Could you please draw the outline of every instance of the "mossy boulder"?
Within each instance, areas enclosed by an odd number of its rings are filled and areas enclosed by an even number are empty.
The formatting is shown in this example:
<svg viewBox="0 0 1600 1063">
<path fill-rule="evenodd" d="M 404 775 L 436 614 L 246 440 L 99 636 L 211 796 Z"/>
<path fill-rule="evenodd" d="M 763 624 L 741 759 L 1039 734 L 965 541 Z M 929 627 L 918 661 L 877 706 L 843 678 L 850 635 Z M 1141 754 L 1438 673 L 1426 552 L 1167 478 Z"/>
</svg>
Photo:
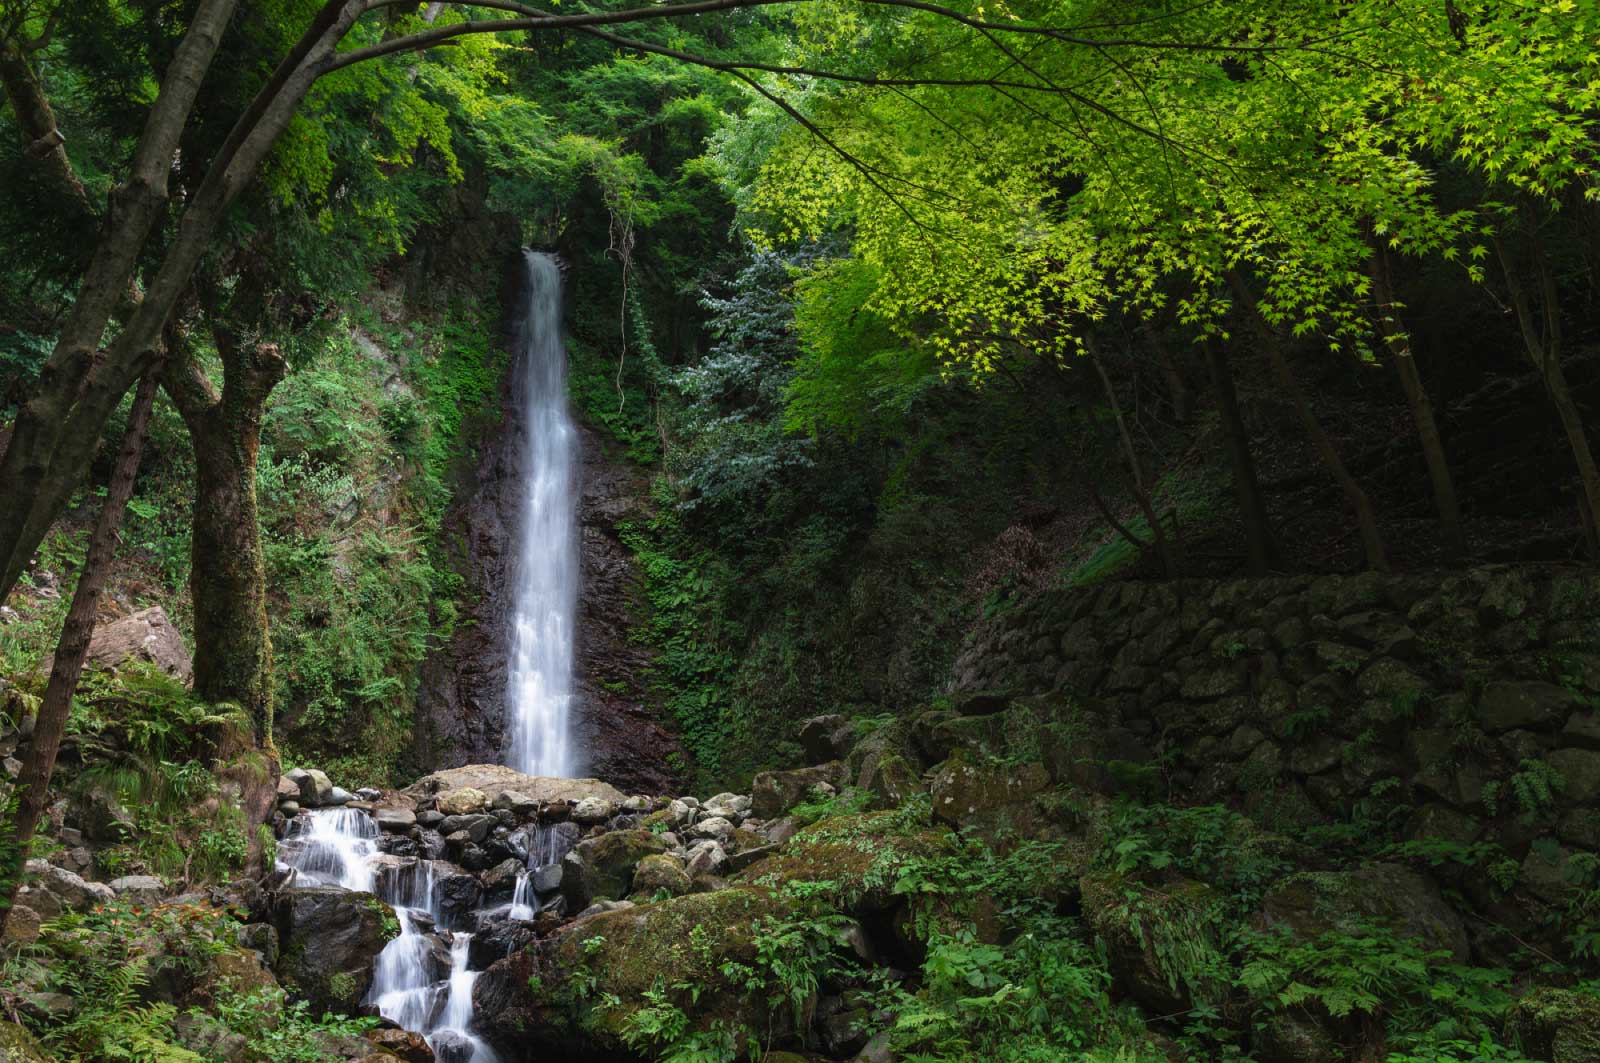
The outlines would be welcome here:
<svg viewBox="0 0 1600 1063">
<path fill-rule="evenodd" d="M 10 1021 L 0 1020 L 0 1063 L 50 1063 L 50 1057 L 45 1054 L 33 1036 L 25 1027 Z"/>
<path fill-rule="evenodd" d="M 835 761 L 824 764 L 790 771 L 772 771 L 757 773 L 752 782 L 752 814 L 761 819 L 777 818 L 808 799 L 815 788 L 822 786 L 837 788 L 844 783 L 846 771 L 843 763 Z"/>
<path fill-rule="evenodd" d="M 1229 988 L 1220 973 L 1223 969 L 1219 930 L 1225 902 L 1222 895 L 1205 883 L 1182 878 L 1158 885 L 1148 885 L 1116 872 L 1084 874 L 1079 880 L 1084 917 L 1105 948 L 1108 964 L 1118 988 L 1155 1014 L 1183 1013 L 1200 1003 L 1218 1005 L 1225 997 Z"/>
<path fill-rule="evenodd" d="M 1556 1063 L 1595 1063 L 1600 1060 L 1600 996 L 1571 989 L 1535 988 L 1525 995 L 1511 1008 L 1506 1021 L 1506 1035 L 1531 1057 Z"/>
<path fill-rule="evenodd" d="M 644 856 L 634 870 L 632 884 L 633 893 L 647 900 L 663 890 L 674 897 L 690 892 L 691 882 L 682 861 L 666 853 L 657 853 Z"/>
<path fill-rule="evenodd" d="M 1468 939 L 1461 916 L 1444 900 L 1435 884 L 1421 873 L 1396 864 L 1376 863 L 1348 872 L 1305 872 L 1290 876 L 1267 893 L 1256 921 L 1261 928 L 1285 927 L 1298 938 L 1310 938 L 1329 932 L 1361 933 L 1366 925 L 1374 922 L 1392 927 L 1399 934 L 1420 940 L 1427 949 L 1447 952 L 1456 963 L 1465 962 L 1469 954 Z"/>
<path fill-rule="evenodd" d="M 801 830 L 782 851 L 761 861 L 740 876 L 735 882 L 779 888 L 793 882 L 830 883 L 833 897 L 841 907 L 859 912 L 884 912 L 899 902 L 891 889 L 899 870 L 914 862 L 952 856 L 958 851 L 954 835 L 942 828 L 906 823 L 899 811 L 884 811 L 829 818 Z"/>
<path fill-rule="evenodd" d="M 561 888 L 570 912 L 580 912 L 599 899 L 618 900 L 627 896 L 632 886 L 635 869 L 644 857 L 665 852 L 667 844 L 660 836 L 647 830 L 635 829 L 608 832 L 582 841 L 564 857 Z"/>
<path fill-rule="evenodd" d="M 755 941 L 760 925 L 794 915 L 798 903 L 769 888 L 744 884 L 709 893 L 696 893 L 595 915 L 568 925 L 544 945 L 538 990 L 518 1038 L 520 1046 L 581 1045 L 589 1055 L 615 1053 L 620 1058 L 633 1058 L 622 1038 L 630 1018 L 647 1004 L 645 993 L 657 987 L 691 983 L 698 987 L 698 994 L 670 990 L 673 1003 L 684 1010 L 692 1028 L 707 1029 L 716 1021 L 763 1030 L 771 1041 L 793 1032 L 793 1019 L 788 1009 L 772 1009 L 764 994 L 751 994 L 723 973 L 725 964 L 755 965 Z M 615 999 L 615 1004 L 599 1008 L 602 993 Z"/>
<path fill-rule="evenodd" d="M 1035 763 L 1013 764 L 973 757 L 962 751 L 958 751 L 936 769 L 929 788 L 933 799 L 933 813 L 936 819 L 957 828 L 972 827 L 991 832 L 1009 827 L 1022 834 L 1036 834 L 1044 824 L 1033 799 L 1051 788 L 1050 775 L 1043 765 Z"/>
</svg>

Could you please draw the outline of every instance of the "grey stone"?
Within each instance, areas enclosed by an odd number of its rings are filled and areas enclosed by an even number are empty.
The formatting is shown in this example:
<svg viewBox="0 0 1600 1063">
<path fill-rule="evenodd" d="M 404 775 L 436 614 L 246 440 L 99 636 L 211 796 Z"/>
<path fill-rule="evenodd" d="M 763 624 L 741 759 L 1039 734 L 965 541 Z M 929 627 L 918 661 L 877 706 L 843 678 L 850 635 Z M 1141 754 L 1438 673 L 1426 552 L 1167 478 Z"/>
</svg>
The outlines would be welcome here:
<svg viewBox="0 0 1600 1063">
<path fill-rule="evenodd" d="M 1478 717 L 1485 729 L 1491 733 L 1526 727 L 1551 728 L 1562 725 L 1579 703 L 1575 694 L 1553 684 L 1536 681 L 1502 681 L 1488 684 L 1479 700 Z"/>
<path fill-rule="evenodd" d="M 583 798 L 572 808 L 571 817 L 577 823 L 588 825 L 601 823 L 609 819 L 615 814 L 616 806 L 612 801 L 599 797 L 592 796 Z"/>
<path fill-rule="evenodd" d="M 1563 802 L 1582 804 L 1592 801 L 1600 792 L 1600 751 L 1570 748 L 1553 751 L 1546 759 L 1565 779 L 1565 787 L 1560 796 Z"/>
<path fill-rule="evenodd" d="M 116 896 L 142 905 L 151 906 L 159 903 L 164 892 L 164 885 L 158 877 L 145 875 L 123 876 L 113 880 L 108 884 Z"/>
<path fill-rule="evenodd" d="M 418 821 L 418 815 L 409 809 L 399 808 L 379 808 L 374 814 L 374 818 L 381 831 L 392 833 L 407 833 Z"/>
</svg>

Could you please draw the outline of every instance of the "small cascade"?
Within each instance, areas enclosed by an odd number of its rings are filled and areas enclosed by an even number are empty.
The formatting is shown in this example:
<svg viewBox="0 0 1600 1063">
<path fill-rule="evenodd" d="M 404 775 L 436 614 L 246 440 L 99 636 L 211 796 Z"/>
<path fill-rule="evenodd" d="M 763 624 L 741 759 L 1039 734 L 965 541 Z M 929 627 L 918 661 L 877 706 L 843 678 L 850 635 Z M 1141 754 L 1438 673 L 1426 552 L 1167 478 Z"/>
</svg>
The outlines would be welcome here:
<svg viewBox="0 0 1600 1063">
<path fill-rule="evenodd" d="M 530 921 L 536 917 L 539 911 L 539 902 L 533 888 L 531 872 L 524 871 L 517 877 L 508 918 L 519 920 Z"/>
<path fill-rule="evenodd" d="M 379 857 L 377 824 L 365 810 L 340 808 L 314 811 L 294 817 L 279 849 L 280 868 L 294 871 L 296 885 L 330 885 L 377 895 L 394 909 L 401 932 L 379 953 L 367 1001 L 379 1014 L 404 1028 L 423 1034 L 441 1063 L 496 1063 L 497 1057 L 484 1041 L 472 1033 L 472 988 L 479 973 L 467 969 L 472 934 L 438 929 L 441 918 L 435 864 L 427 860 L 395 861 Z M 440 962 L 444 943 L 449 946 L 448 962 Z"/>
<path fill-rule="evenodd" d="M 377 854 L 378 827 L 372 818 L 363 810 L 337 808 L 321 810 L 293 819 L 281 845 L 280 862 L 297 872 L 297 885 L 332 885 L 359 892 L 373 892 L 371 858 Z"/>
</svg>

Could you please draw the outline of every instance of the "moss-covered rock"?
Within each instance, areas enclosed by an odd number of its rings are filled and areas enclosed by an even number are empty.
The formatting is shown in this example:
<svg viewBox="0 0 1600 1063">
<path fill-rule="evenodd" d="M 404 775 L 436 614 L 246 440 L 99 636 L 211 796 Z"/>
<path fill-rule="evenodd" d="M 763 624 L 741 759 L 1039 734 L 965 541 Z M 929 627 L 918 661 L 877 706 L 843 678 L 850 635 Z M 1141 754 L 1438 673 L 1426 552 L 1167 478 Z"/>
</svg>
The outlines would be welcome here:
<svg viewBox="0 0 1600 1063">
<path fill-rule="evenodd" d="M 634 894 L 648 899 L 663 891 L 673 896 L 677 896 L 690 892 L 691 881 L 681 861 L 665 852 L 645 856 L 634 870 L 632 888 Z"/>
<path fill-rule="evenodd" d="M 1035 833 L 1044 826 L 1033 799 L 1051 788 L 1050 775 L 1043 765 L 1035 763 L 1018 765 L 978 759 L 959 751 L 936 770 L 929 788 L 933 799 L 933 814 L 939 820 L 957 828 L 972 826 L 989 832 L 1010 828 L 1022 833 Z"/>
<path fill-rule="evenodd" d="M 1520 999 L 1509 1012 L 1506 1022 L 1506 1036 L 1521 1046 L 1523 1052 L 1535 1058 L 1556 1063 L 1595 1063 L 1600 1060 L 1600 997 L 1577 990 L 1546 988 L 1536 988 Z"/>
<path fill-rule="evenodd" d="M 1224 898 L 1209 885 L 1184 878 L 1152 887 L 1118 873 L 1087 873 L 1080 880 L 1084 918 L 1105 947 L 1108 965 L 1119 989 L 1156 1014 L 1184 1013 L 1199 1003 L 1219 1004 L 1228 992 L 1220 943 Z"/>
<path fill-rule="evenodd" d="M 564 857 L 561 888 L 570 912 L 580 912 L 599 899 L 617 900 L 627 896 L 632 886 L 635 869 L 644 857 L 665 852 L 667 844 L 660 836 L 648 830 L 636 829 L 608 832 L 581 842 Z"/>
<path fill-rule="evenodd" d="M 19 1024 L 10 1021 L 0 1020 L 0 1063 L 50 1063 L 50 1058 L 44 1053 L 31 1033 Z"/>
<path fill-rule="evenodd" d="M 275 900 L 272 915 L 282 946 L 276 973 L 311 1001 L 315 1009 L 354 1014 L 371 985 L 374 961 L 385 945 L 399 930 L 391 908 L 369 895 L 331 887 L 312 887 L 283 890 Z"/>
<path fill-rule="evenodd" d="M 808 799 L 815 788 L 825 786 L 836 788 L 842 785 L 845 779 L 845 766 L 838 761 L 806 768 L 787 771 L 772 771 L 757 773 L 752 782 L 752 814 L 761 819 L 777 818 Z"/>
<path fill-rule="evenodd" d="M 1445 902 L 1436 885 L 1423 874 L 1399 865 L 1378 863 L 1347 872 L 1305 872 L 1289 877 L 1266 894 L 1256 923 L 1264 928 L 1285 927 L 1303 939 L 1334 931 L 1357 933 L 1370 921 L 1388 925 L 1403 935 L 1420 939 L 1427 948 L 1447 952 L 1458 964 L 1468 959 L 1468 939 L 1461 916 Z"/>
<path fill-rule="evenodd" d="M 913 862 L 948 857 L 957 852 L 955 837 L 943 828 L 910 824 L 895 810 L 829 818 L 800 831 L 779 854 L 763 859 L 735 881 L 779 889 L 793 883 L 827 883 L 830 895 L 840 907 L 860 912 L 883 912 L 898 903 L 892 887 L 900 871 Z"/>
</svg>

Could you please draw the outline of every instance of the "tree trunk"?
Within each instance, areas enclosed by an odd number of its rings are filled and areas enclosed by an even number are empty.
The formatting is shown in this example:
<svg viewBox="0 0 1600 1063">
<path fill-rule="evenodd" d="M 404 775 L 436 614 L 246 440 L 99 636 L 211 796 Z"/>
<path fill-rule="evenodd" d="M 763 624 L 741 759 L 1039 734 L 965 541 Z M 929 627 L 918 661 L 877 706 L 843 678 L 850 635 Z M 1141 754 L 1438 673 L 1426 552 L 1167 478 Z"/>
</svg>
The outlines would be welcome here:
<svg viewBox="0 0 1600 1063">
<path fill-rule="evenodd" d="M 1386 549 L 1376 523 L 1375 512 L 1365 491 L 1347 470 L 1332 439 L 1316 417 L 1285 356 L 1279 338 L 1262 315 L 1255 297 L 1236 270 L 1228 270 L 1227 279 L 1260 336 L 1269 363 L 1280 386 L 1293 405 L 1306 433 L 1323 463 L 1342 491 L 1357 523 L 1368 568 L 1384 573 L 1390 570 Z"/>
<path fill-rule="evenodd" d="M 1085 340 L 1085 349 L 1100 379 L 1112 411 L 1137 504 L 1150 527 L 1153 541 L 1167 578 L 1176 579 L 1180 573 L 1180 567 L 1151 499 L 1146 475 L 1127 426 L 1114 385 L 1098 356 L 1096 348 L 1092 341 Z"/>
<path fill-rule="evenodd" d="M 1439 516 L 1443 543 L 1449 558 L 1459 558 L 1466 553 L 1466 542 L 1453 480 L 1429 396 L 1423 384 L 1405 331 L 1399 317 L 1387 252 L 1382 246 L 1375 244 L 1369 265 L 1383 338 L 1392 355 L 1419 439 Z"/>
<path fill-rule="evenodd" d="M 250 832 L 246 866 L 256 868 L 263 855 L 258 828 L 272 814 L 279 765 L 272 739 L 274 680 L 266 601 L 265 575 L 255 487 L 260 434 L 265 404 L 274 386 L 284 377 L 286 365 L 277 348 L 269 343 L 246 344 L 213 321 L 213 331 L 224 366 L 224 385 L 219 395 L 187 349 L 177 352 L 163 381 L 190 432 L 196 467 L 190 582 L 195 629 L 194 690 L 204 700 L 239 705 L 251 721 L 248 743 L 218 750 L 222 776 L 237 783 Z"/>
<path fill-rule="evenodd" d="M 64 139 L 57 126 L 53 110 L 40 85 L 37 76 L 20 44 L 12 41 L 0 47 L 0 84 L 12 105 L 28 157 L 36 160 L 55 183 L 75 215 L 86 217 L 92 213 L 87 194 L 65 151 Z"/>
<path fill-rule="evenodd" d="M 0 933 L 11 908 L 29 844 L 47 800 L 49 785 L 70 709 L 94 629 L 97 607 L 115 553 L 118 535 L 139 466 L 156 386 L 156 373 L 146 375 L 137 392 L 103 505 L 96 521 L 54 657 L 52 667 L 18 783 L 18 805 L 3 856 L 9 866 L 0 866 Z"/>
<path fill-rule="evenodd" d="M 1571 395 L 1561 360 L 1563 338 L 1559 297 L 1542 245 L 1536 234 L 1531 234 L 1534 244 L 1534 257 L 1539 278 L 1540 308 L 1535 309 L 1533 299 L 1501 238 L 1496 236 L 1494 242 L 1523 338 L 1527 356 L 1541 375 L 1564 430 L 1577 467 L 1584 496 L 1580 504 L 1584 529 L 1592 550 L 1600 550 L 1600 470 L 1590 447 L 1582 414 Z"/>
<path fill-rule="evenodd" d="M 1191 414 L 1192 401 L 1189 388 L 1178 365 L 1156 326 L 1149 326 L 1143 330 L 1160 366 L 1167 386 L 1169 401 L 1172 407 L 1174 419 L 1178 424 L 1187 424 Z"/>
<path fill-rule="evenodd" d="M 1280 562 L 1280 555 L 1255 470 L 1248 437 L 1240 411 L 1233 378 L 1226 353 L 1218 340 L 1206 340 L 1205 347 L 1232 472 L 1236 497 L 1245 533 L 1248 572 L 1255 576 L 1264 576 Z"/>
</svg>

